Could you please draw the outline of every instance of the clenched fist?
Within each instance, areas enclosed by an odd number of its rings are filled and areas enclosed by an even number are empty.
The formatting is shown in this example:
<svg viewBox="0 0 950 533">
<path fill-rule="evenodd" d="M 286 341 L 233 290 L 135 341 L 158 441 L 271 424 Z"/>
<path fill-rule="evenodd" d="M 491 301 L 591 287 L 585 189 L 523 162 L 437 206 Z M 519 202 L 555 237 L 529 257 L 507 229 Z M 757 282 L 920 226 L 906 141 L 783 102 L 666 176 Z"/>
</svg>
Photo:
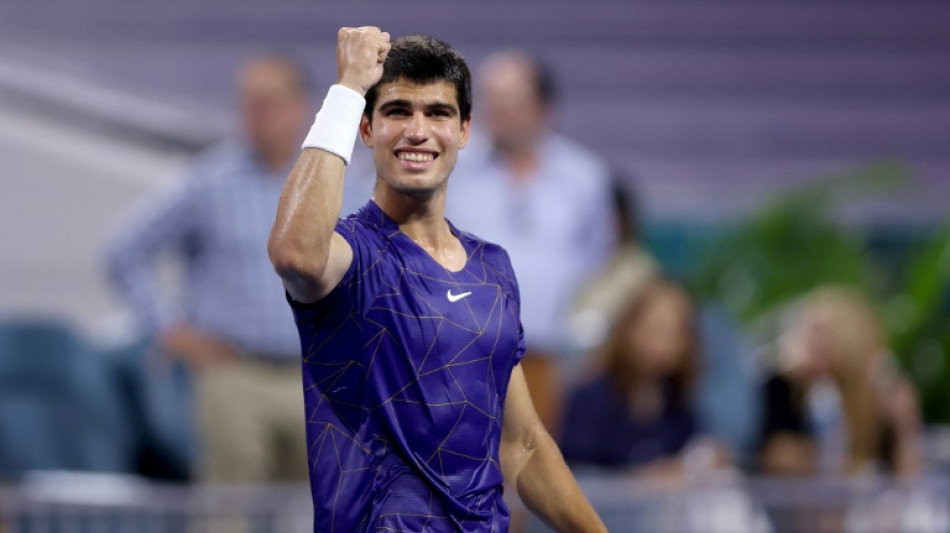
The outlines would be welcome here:
<svg viewBox="0 0 950 533">
<path fill-rule="evenodd" d="M 378 27 L 370 26 L 356 28 L 344 27 L 339 30 L 337 47 L 338 83 L 365 95 L 366 91 L 381 78 L 384 60 L 391 47 L 389 33 L 381 31 Z"/>
</svg>

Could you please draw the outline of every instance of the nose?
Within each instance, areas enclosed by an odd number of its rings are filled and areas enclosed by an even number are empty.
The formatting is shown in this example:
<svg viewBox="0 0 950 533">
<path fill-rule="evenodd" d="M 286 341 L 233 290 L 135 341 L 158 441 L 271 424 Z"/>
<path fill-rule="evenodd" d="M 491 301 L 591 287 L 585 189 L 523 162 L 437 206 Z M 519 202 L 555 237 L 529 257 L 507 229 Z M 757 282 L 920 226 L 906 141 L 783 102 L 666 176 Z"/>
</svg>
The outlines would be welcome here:
<svg viewBox="0 0 950 533">
<path fill-rule="evenodd" d="M 424 114 L 421 112 L 417 112 L 412 115 L 411 120 L 407 123 L 405 133 L 406 138 L 411 142 L 416 143 L 420 143 L 427 140 L 426 123 Z"/>
</svg>

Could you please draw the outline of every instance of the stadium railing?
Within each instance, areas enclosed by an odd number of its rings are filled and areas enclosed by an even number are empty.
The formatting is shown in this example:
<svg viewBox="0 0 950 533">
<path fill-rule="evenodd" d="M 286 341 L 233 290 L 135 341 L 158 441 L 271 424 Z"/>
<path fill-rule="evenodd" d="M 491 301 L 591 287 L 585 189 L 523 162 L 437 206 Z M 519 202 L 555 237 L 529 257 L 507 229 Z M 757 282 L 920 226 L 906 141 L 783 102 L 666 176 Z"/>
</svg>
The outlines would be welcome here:
<svg viewBox="0 0 950 533">
<path fill-rule="evenodd" d="M 581 476 L 582 487 L 612 532 L 697 533 L 945 533 L 950 532 L 950 478 L 931 477 L 902 482 L 886 478 L 781 480 L 722 475 L 712 476 L 686 484 L 651 484 L 627 476 Z M 206 532 L 293 533 L 312 531 L 309 494 L 306 486 L 269 486 L 235 487 L 189 485 L 183 486 L 152 484 L 132 476 L 47 472 L 29 474 L 16 484 L 0 487 L 0 530 L 4 533 L 65 533 L 134 532 L 153 533 Z M 513 518 L 512 532 L 535 533 L 550 531 L 507 492 Z"/>
</svg>

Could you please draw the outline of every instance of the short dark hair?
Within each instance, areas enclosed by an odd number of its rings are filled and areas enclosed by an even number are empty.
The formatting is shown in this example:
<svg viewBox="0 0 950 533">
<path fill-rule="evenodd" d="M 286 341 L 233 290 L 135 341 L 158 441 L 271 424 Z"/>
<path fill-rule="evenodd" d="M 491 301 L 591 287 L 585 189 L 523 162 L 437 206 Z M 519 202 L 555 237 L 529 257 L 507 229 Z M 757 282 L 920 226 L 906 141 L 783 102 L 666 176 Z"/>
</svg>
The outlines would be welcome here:
<svg viewBox="0 0 950 533">
<path fill-rule="evenodd" d="M 471 118 L 472 100 L 471 77 L 469 69 L 462 55 L 445 42 L 423 34 L 417 34 L 398 38 L 394 41 L 383 66 L 383 73 L 379 81 L 370 88 L 365 95 L 366 103 L 365 114 L 371 120 L 381 85 L 401 80 L 422 84 L 445 82 L 455 86 L 457 100 L 462 120 Z"/>
<path fill-rule="evenodd" d="M 538 56 L 533 54 L 529 54 L 528 59 L 534 71 L 536 97 L 540 103 L 548 107 L 553 106 L 558 94 L 556 79 L 554 72 L 549 63 Z"/>
</svg>

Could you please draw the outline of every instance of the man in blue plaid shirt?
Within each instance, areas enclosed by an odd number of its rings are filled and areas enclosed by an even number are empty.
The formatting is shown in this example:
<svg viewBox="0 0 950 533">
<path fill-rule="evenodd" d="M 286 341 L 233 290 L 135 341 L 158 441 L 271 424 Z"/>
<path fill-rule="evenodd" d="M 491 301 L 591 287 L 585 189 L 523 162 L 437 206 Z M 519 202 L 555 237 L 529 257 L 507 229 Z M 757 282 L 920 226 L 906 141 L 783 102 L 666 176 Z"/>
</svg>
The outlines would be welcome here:
<svg viewBox="0 0 950 533">
<path fill-rule="evenodd" d="M 184 360 L 193 371 L 200 445 L 197 476 L 200 480 L 217 483 L 254 483 L 280 481 L 304 481 L 307 477 L 299 340 L 280 280 L 274 273 L 265 249 L 284 181 L 297 155 L 301 137 L 311 117 L 304 73 L 291 59 L 269 55 L 252 60 L 243 66 L 236 82 L 244 135 L 204 154 L 191 166 L 181 182 L 125 224 L 107 251 L 111 280 L 131 307 L 141 326 L 157 340 L 163 350 Z M 184 274 L 179 298 L 173 300 L 161 290 L 155 266 L 160 257 L 169 253 L 184 261 Z"/>
</svg>

